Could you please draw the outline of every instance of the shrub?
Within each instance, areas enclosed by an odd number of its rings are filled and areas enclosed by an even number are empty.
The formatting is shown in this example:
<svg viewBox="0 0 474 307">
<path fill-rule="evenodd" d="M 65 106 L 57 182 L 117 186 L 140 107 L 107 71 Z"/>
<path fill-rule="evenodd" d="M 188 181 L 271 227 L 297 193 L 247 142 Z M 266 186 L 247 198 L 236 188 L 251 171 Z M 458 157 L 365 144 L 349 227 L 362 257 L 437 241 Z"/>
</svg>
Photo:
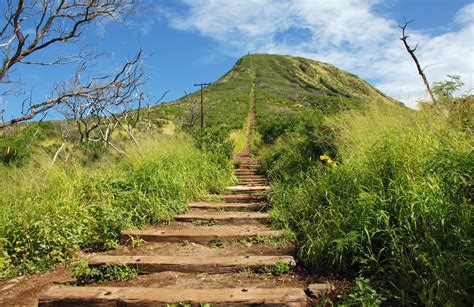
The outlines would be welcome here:
<svg viewBox="0 0 474 307">
<path fill-rule="evenodd" d="M 369 110 L 364 114 L 350 112 L 331 122 L 338 133 L 332 141 L 338 151 L 329 157 L 340 161 L 335 167 L 323 162 L 313 161 L 292 143 L 284 143 L 279 150 L 282 155 L 268 155 L 266 159 L 272 161 L 268 167 L 268 174 L 278 173 L 273 179 L 270 197 L 273 208 L 271 214 L 276 226 L 289 228 L 295 232 L 298 243 L 298 255 L 307 268 L 315 272 L 344 274 L 351 277 L 359 277 L 352 299 L 367 301 L 368 297 L 380 303 L 382 297 L 371 293 L 382 293 L 386 304 L 468 305 L 472 298 L 469 293 L 474 277 L 472 253 L 472 168 L 474 139 L 471 134 L 453 127 L 445 116 L 433 113 L 423 113 L 397 108 L 380 107 Z M 305 168 L 297 166 L 302 164 L 311 165 Z"/>
<path fill-rule="evenodd" d="M 32 143 L 36 138 L 36 134 L 35 129 L 29 127 L 12 133 L 12 135 L 5 137 L 0 137 L 0 160 L 3 164 L 8 165 L 19 165 L 23 163 L 26 159 L 30 157 L 33 152 L 33 148 Z"/>
<path fill-rule="evenodd" d="M 216 162 L 214 154 L 203 152 L 194 147 L 190 138 L 178 135 L 174 137 L 161 136 L 141 143 L 141 147 L 130 146 L 127 157 L 112 159 L 101 159 L 87 166 L 70 160 L 52 165 L 49 157 L 36 154 L 23 168 L 6 168 L 0 179 L 0 211 L 0 265 L 4 270 L 0 271 L 0 276 L 14 275 L 40 270 L 46 270 L 49 266 L 69 260 L 75 249 L 87 246 L 102 249 L 114 248 L 117 244 L 120 232 L 125 228 L 144 227 L 148 224 L 171 220 L 175 214 L 186 210 L 188 201 L 194 198 L 199 199 L 210 191 L 220 191 L 232 181 L 232 166 L 230 161 L 220 160 Z"/>
</svg>

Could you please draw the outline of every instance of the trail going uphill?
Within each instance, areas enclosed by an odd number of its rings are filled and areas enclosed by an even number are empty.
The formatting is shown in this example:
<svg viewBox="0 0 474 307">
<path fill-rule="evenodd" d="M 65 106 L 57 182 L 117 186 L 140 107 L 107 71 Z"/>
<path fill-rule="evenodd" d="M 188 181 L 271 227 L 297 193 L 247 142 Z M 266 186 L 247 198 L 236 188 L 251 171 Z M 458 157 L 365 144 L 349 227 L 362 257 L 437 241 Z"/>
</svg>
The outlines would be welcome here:
<svg viewBox="0 0 474 307">
<path fill-rule="evenodd" d="M 275 243 L 284 234 L 269 227 L 267 195 L 268 186 L 265 178 L 257 174 L 258 160 L 251 157 L 248 146 L 234 159 L 237 166 L 235 174 L 239 181 L 239 185 L 227 187 L 228 193 L 221 195 L 210 195 L 210 199 L 217 199 L 219 202 L 198 202 L 190 203 L 188 212 L 176 217 L 175 221 L 169 225 L 157 225 L 145 230 L 129 230 L 122 233 L 122 247 L 110 252 L 88 255 L 88 262 L 91 267 L 98 267 L 104 265 L 126 265 L 138 269 L 141 274 L 136 279 L 126 282 L 106 282 L 99 285 L 76 287 L 62 285 L 51 287 L 40 296 L 39 306 L 89 305 L 100 306 L 155 306 L 171 304 L 252 305 L 272 305 L 305 306 L 309 303 L 305 291 L 308 285 L 307 279 L 297 272 L 292 243 L 280 245 Z M 253 87 L 250 96 L 248 122 L 248 144 L 250 144 L 255 130 Z M 136 248 L 134 242 L 147 241 Z"/>
</svg>

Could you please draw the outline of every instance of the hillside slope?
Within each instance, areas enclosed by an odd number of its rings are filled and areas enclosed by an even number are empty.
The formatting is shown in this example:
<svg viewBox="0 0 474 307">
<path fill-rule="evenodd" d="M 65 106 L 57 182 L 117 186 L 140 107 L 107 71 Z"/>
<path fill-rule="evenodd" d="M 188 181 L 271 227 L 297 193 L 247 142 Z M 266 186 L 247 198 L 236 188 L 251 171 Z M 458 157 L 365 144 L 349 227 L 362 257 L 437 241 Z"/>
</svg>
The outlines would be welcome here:
<svg viewBox="0 0 474 307">
<path fill-rule="evenodd" d="M 207 126 L 226 125 L 232 128 L 240 128 L 245 120 L 248 109 L 248 98 L 251 87 L 255 85 L 255 93 L 257 108 L 261 113 L 276 112 L 284 112 L 298 109 L 302 106 L 313 109 L 317 109 L 326 114 L 330 114 L 345 109 L 357 108 L 369 103 L 401 104 L 399 102 L 387 96 L 366 82 L 354 75 L 328 64 L 303 58 L 284 55 L 255 54 L 245 56 L 238 60 L 233 68 L 211 85 L 205 89 L 205 109 Z M 199 114 L 199 91 L 172 102 L 161 105 L 154 110 L 156 116 L 176 119 L 180 123 L 190 126 L 194 120 L 194 126 L 199 126 L 199 121 L 195 119 Z"/>
</svg>

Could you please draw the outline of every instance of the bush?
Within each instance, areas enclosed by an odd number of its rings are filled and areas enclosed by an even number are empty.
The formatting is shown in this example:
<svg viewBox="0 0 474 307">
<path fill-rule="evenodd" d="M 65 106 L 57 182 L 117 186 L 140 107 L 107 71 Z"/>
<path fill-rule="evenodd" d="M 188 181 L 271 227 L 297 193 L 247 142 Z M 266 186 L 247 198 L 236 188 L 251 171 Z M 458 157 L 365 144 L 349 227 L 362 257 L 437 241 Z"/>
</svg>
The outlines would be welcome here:
<svg viewBox="0 0 474 307">
<path fill-rule="evenodd" d="M 333 142 L 338 151 L 328 156 L 341 162 L 336 166 L 311 160 L 291 143 L 282 147 L 288 154 L 266 157 L 272 161 L 267 172 L 282 174 L 274 177 L 270 197 L 273 208 L 271 214 L 276 225 L 292 229 L 297 235 L 299 257 L 310 270 L 321 273 L 344 274 L 350 277 L 360 277 L 369 288 L 359 283 L 359 291 L 382 293 L 386 304 L 469 305 L 473 298 L 469 290 L 474 281 L 472 205 L 473 136 L 465 131 L 453 128 L 446 117 L 432 113 L 423 113 L 397 108 L 380 107 L 369 110 L 365 115 L 355 112 L 350 112 L 333 122 L 339 132 Z M 310 167 L 293 169 L 300 164 L 310 164 Z M 359 300 L 360 295 L 355 293 L 352 299 Z M 364 302 L 366 294 L 361 294 Z"/>
<path fill-rule="evenodd" d="M 334 131 L 330 128 L 322 123 L 322 118 L 318 116 L 316 117 L 305 117 L 301 120 L 290 130 L 285 133 L 274 146 L 269 147 L 264 153 L 262 168 L 266 173 L 270 180 L 284 181 L 299 180 L 297 175 L 306 171 L 312 166 L 320 160 L 320 156 L 326 154 L 336 158 L 337 156 L 337 150 L 333 144 L 334 135 Z"/>
<path fill-rule="evenodd" d="M 232 164 L 228 161 L 220 160 L 216 163 L 214 154 L 203 152 L 194 147 L 190 138 L 179 136 L 172 137 L 161 136 L 157 139 L 151 139 L 141 145 L 140 149 L 133 147 L 127 150 L 129 156 L 110 160 L 99 160 L 87 166 L 73 161 L 52 165 L 49 157 L 42 157 L 38 154 L 33 157 L 30 163 L 21 168 L 6 168 L 0 179 L 0 209 L 2 213 L 0 217 L 0 265 L 3 269 L 0 273 L 2 277 L 40 270 L 44 270 L 51 266 L 68 260 L 76 249 L 87 246 L 102 249 L 114 248 L 117 244 L 120 232 L 125 228 L 144 227 L 148 224 L 171 220 L 175 214 L 186 210 L 188 201 L 194 198 L 199 199 L 210 191 L 220 191 L 232 181 Z"/>
<path fill-rule="evenodd" d="M 314 124 L 322 122 L 322 116 L 320 112 L 315 110 L 305 110 L 305 111 L 278 113 L 270 113 L 266 116 L 261 118 L 258 122 L 258 131 L 264 144 L 272 144 L 282 135 L 293 132 L 297 130 L 309 131 L 314 130 Z"/>
<path fill-rule="evenodd" d="M 216 159 L 223 159 L 223 161 L 227 160 L 232 158 L 234 149 L 234 144 L 229 138 L 230 132 L 230 128 L 223 126 L 214 126 L 216 127 L 202 129 L 197 131 L 193 132 L 193 137 L 197 145 L 197 147 L 206 152 L 214 155 Z"/>
<path fill-rule="evenodd" d="M 19 165 L 23 163 L 26 159 L 30 157 L 33 152 L 33 141 L 37 138 L 36 135 L 35 129 L 31 128 L 26 128 L 16 132 L 12 133 L 12 135 L 5 137 L 0 137 L 0 160 L 3 164 L 8 165 Z"/>
</svg>

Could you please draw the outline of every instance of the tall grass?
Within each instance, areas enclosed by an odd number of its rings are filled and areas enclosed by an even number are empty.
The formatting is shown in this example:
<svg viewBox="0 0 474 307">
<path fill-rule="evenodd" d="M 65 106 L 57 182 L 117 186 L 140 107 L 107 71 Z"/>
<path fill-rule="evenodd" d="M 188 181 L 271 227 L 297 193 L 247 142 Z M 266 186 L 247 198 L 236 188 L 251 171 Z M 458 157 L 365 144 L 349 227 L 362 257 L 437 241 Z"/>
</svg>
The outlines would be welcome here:
<svg viewBox="0 0 474 307">
<path fill-rule="evenodd" d="M 127 148 L 128 157 L 103 158 L 87 166 L 71 159 L 53 165 L 49 156 L 37 154 L 24 166 L 20 168 L 1 166 L 0 187 L 0 278 L 45 269 L 53 265 L 68 260 L 79 247 L 90 247 L 104 249 L 115 247 L 121 230 L 125 228 L 143 227 L 149 224 L 171 220 L 175 214 L 187 210 L 187 202 L 191 199 L 198 199 L 209 191 L 219 191 L 232 181 L 232 166 L 226 158 L 220 158 L 221 154 L 197 149 L 191 139 L 182 135 L 160 136 L 142 141 L 140 148 Z"/>
<path fill-rule="evenodd" d="M 474 278 L 473 240 L 474 154 L 474 138 L 469 132 L 452 126 L 446 116 L 431 112 L 416 112 L 399 107 L 373 107 L 364 114 L 354 111 L 346 113 L 332 122 L 336 135 L 334 142 L 336 151 L 326 153 L 339 162 L 337 166 L 311 160 L 308 155 L 292 154 L 290 147 L 282 156 L 268 155 L 266 161 L 267 171 L 273 179 L 271 197 L 273 208 L 272 215 L 276 224 L 294 230 L 298 239 L 298 254 L 307 267 L 316 272 L 333 273 L 356 277 L 359 285 L 362 281 L 377 290 L 369 295 L 386 304 L 467 305 L 473 302 L 472 289 Z M 298 157 L 298 163 L 308 165 L 299 172 L 294 171 L 294 157 Z M 321 153 L 325 147 L 318 147 Z"/>
</svg>

